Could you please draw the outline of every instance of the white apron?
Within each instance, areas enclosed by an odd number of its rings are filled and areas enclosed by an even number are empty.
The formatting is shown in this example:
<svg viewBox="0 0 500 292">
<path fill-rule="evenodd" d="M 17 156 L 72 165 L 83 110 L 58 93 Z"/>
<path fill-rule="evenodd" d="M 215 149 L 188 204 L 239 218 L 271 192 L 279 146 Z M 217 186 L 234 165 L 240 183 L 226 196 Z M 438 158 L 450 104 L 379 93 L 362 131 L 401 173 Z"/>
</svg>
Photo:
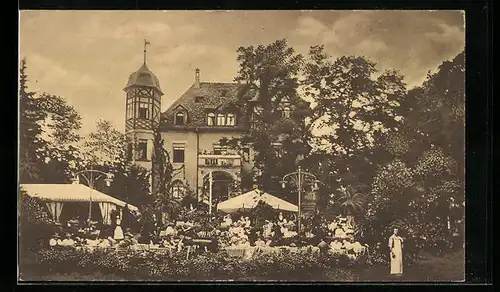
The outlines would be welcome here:
<svg viewBox="0 0 500 292">
<path fill-rule="evenodd" d="M 390 274 L 402 274 L 403 272 L 403 255 L 402 250 L 403 240 L 400 236 L 392 235 L 389 239 L 389 247 L 391 251 L 390 256 Z"/>
</svg>

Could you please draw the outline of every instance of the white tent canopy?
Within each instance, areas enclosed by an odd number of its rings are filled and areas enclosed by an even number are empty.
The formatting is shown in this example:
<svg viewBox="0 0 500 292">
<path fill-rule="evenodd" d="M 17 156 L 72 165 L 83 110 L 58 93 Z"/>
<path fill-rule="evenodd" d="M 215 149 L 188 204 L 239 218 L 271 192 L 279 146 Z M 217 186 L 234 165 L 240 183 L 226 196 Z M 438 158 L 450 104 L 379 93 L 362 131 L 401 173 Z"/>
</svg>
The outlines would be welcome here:
<svg viewBox="0 0 500 292">
<path fill-rule="evenodd" d="M 122 208 L 127 205 L 128 209 L 134 211 L 138 211 L 137 207 L 126 203 L 120 200 L 101 192 L 81 184 L 20 184 L 21 188 L 30 196 L 46 202 L 48 208 L 54 220 L 59 221 L 59 217 L 65 202 L 95 202 L 99 205 L 104 222 L 109 224 L 110 220 L 110 214 L 112 210 L 116 210 L 118 207 Z"/>
<path fill-rule="evenodd" d="M 252 209 L 258 205 L 259 201 L 263 201 L 275 209 L 280 210 L 293 212 L 297 212 L 298 208 L 297 206 L 258 189 L 253 190 L 243 194 L 220 203 L 217 205 L 217 209 L 224 212 L 228 213 L 232 213 L 238 211 Z"/>
</svg>

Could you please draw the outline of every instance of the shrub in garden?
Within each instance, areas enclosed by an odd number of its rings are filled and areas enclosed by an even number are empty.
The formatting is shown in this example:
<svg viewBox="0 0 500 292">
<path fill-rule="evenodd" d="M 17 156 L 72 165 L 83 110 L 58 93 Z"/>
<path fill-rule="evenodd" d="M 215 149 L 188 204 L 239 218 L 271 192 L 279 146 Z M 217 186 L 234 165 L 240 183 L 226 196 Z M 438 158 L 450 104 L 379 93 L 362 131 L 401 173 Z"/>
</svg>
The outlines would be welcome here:
<svg viewBox="0 0 500 292">
<path fill-rule="evenodd" d="M 73 272 L 84 273 L 99 272 L 106 275 L 117 275 L 133 280 L 208 280 L 247 279 L 251 277 L 262 277 L 267 279 L 286 280 L 311 279 L 320 279 L 325 271 L 332 272 L 341 269 L 349 270 L 356 269 L 357 262 L 350 260 L 345 256 L 324 254 L 320 256 L 312 253 L 296 253 L 285 252 L 277 254 L 261 254 L 247 260 L 230 257 L 225 252 L 200 254 L 186 260 L 185 254 L 175 254 L 171 256 L 166 252 L 125 250 L 121 251 L 109 250 L 97 250 L 93 252 L 68 248 L 42 249 L 38 254 L 38 261 L 36 271 L 52 273 L 68 273 Z"/>
</svg>

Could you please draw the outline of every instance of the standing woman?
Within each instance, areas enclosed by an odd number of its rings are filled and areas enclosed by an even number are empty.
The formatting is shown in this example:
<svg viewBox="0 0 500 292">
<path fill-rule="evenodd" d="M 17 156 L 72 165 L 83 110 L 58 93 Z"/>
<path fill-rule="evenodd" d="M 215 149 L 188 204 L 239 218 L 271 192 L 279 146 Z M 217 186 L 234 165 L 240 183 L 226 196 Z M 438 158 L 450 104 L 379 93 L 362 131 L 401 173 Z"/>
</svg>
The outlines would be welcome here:
<svg viewBox="0 0 500 292">
<path fill-rule="evenodd" d="M 398 234 L 398 228 L 394 228 L 393 235 L 389 238 L 390 260 L 390 274 L 399 276 L 403 274 L 403 240 Z"/>
</svg>

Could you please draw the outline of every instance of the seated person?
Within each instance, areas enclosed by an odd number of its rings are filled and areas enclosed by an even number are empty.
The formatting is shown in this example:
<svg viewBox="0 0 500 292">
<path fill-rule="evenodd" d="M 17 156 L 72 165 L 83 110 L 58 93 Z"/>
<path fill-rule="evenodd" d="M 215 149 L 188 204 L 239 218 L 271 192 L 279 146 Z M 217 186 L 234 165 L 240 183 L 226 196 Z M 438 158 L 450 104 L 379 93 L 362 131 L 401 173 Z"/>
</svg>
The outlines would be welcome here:
<svg viewBox="0 0 500 292">
<path fill-rule="evenodd" d="M 237 246 L 242 246 L 246 247 L 250 246 L 250 243 L 247 238 L 241 238 L 238 243 Z"/>
<path fill-rule="evenodd" d="M 179 240 L 177 244 L 177 250 L 178 252 L 182 251 L 182 250 L 185 246 L 185 239 L 184 235 L 181 234 L 179 237 Z"/>
<path fill-rule="evenodd" d="M 176 234 L 176 229 L 175 231 L 173 224 L 168 222 L 167 227 L 165 231 L 165 236 L 175 236 Z"/>
<path fill-rule="evenodd" d="M 257 247 L 262 247 L 266 245 L 266 241 L 265 243 L 260 237 L 255 241 L 254 245 Z"/>
<path fill-rule="evenodd" d="M 353 249 L 353 245 L 347 240 L 343 240 L 342 244 L 343 248 L 344 248 L 348 251 L 352 251 Z"/>
<path fill-rule="evenodd" d="M 337 228 L 337 223 L 335 221 L 331 222 L 328 226 L 328 230 L 332 232 L 336 232 L 335 231 Z"/>
<path fill-rule="evenodd" d="M 342 246 L 342 243 L 340 241 L 336 240 L 335 240 L 330 243 L 330 248 L 333 250 L 337 251 L 341 250 Z"/>
<path fill-rule="evenodd" d="M 67 233 L 65 238 L 62 240 L 60 245 L 65 246 L 71 246 L 75 244 L 74 240 L 71 238 L 71 234 L 69 233 Z"/>
<path fill-rule="evenodd" d="M 112 246 L 109 240 L 107 239 L 102 239 L 100 243 L 98 245 L 99 247 L 104 248 L 110 247 Z"/>
<path fill-rule="evenodd" d="M 335 231 L 334 236 L 338 238 L 343 238 L 345 237 L 345 233 L 343 229 L 341 228 L 337 228 Z"/>
<path fill-rule="evenodd" d="M 49 245 L 52 246 L 57 246 L 58 244 L 58 240 L 60 240 L 60 237 L 58 233 L 55 233 L 51 239 L 49 241 Z"/>
<path fill-rule="evenodd" d="M 109 242 L 110 246 L 115 246 L 117 243 L 116 239 L 115 241 L 110 235 L 107 239 Z"/>
<path fill-rule="evenodd" d="M 323 251 L 328 249 L 328 245 L 324 239 L 321 239 L 321 240 L 317 246 L 318 247 Z"/>
</svg>

